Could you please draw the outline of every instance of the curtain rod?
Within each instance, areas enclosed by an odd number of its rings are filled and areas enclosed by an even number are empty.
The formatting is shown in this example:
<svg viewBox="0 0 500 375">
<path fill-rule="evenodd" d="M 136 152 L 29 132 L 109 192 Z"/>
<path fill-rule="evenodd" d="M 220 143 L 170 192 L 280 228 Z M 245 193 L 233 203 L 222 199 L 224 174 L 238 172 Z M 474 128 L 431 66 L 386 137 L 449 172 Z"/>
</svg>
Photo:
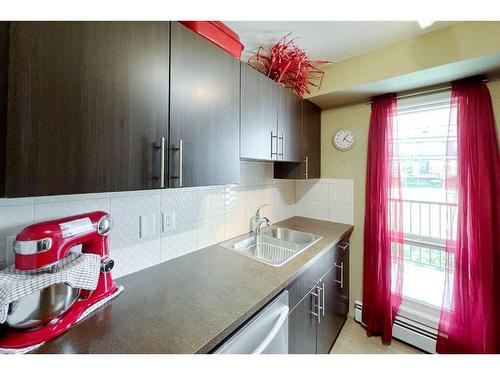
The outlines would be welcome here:
<svg viewBox="0 0 500 375">
<path fill-rule="evenodd" d="M 410 93 L 398 95 L 397 94 L 396 99 L 400 99 L 405 98 L 419 96 L 434 93 L 450 90 L 452 87 L 451 85 L 447 85 L 447 86 L 431 89 L 415 91 Z M 490 81 L 486 78 L 482 79 L 482 82 L 486 83 Z M 370 99 L 367 103 L 367 105 L 371 105 L 372 104 L 372 100 Z"/>
</svg>

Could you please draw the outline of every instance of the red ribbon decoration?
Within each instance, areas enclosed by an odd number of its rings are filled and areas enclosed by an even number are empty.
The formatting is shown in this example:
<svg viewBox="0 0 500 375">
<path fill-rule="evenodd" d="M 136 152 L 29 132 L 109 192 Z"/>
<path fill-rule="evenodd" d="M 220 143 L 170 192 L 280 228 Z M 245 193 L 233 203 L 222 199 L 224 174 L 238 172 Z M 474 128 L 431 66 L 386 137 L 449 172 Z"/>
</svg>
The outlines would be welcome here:
<svg viewBox="0 0 500 375">
<path fill-rule="evenodd" d="M 264 48 L 260 47 L 254 55 L 249 58 L 248 64 L 283 86 L 293 89 L 299 96 L 303 97 L 305 93 L 310 94 L 310 86 L 320 88 L 324 73 L 319 69 L 319 65 L 327 64 L 331 62 L 322 60 L 310 61 L 305 51 L 296 46 L 293 39 L 287 40 L 291 33 L 283 37 L 280 41 L 268 48 L 268 53 L 266 53 Z"/>
</svg>

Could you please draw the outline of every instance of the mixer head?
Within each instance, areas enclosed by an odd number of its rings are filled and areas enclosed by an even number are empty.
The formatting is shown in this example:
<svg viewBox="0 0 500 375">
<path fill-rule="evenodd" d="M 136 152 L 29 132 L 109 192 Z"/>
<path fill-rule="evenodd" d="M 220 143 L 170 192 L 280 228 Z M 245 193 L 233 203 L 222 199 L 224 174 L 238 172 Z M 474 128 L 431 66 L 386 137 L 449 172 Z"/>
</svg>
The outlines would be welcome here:
<svg viewBox="0 0 500 375">
<path fill-rule="evenodd" d="M 82 244 L 82 252 L 99 254 L 104 257 L 108 254 L 108 236 L 112 227 L 112 220 L 110 215 L 103 211 L 96 211 L 83 214 L 37 223 L 24 228 L 17 236 L 14 244 L 15 262 L 16 269 L 25 270 L 32 270 L 49 266 L 64 258 L 72 247 Z"/>
</svg>

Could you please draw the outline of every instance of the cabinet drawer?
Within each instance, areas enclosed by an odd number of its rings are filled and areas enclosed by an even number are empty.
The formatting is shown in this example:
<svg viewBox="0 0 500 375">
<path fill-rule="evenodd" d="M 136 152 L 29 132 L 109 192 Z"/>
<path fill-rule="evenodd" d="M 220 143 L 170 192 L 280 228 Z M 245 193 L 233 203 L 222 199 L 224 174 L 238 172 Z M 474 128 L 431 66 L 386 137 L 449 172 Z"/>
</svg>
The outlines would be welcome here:
<svg viewBox="0 0 500 375">
<path fill-rule="evenodd" d="M 292 310 L 301 300 L 314 286 L 323 275 L 334 265 L 336 253 L 335 249 L 336 245 L 334 245 L 323 254 L 312 264 L 296 279 L 287 287 L 289 294 L 289 299 L 290 309 Z"/>
</svg>

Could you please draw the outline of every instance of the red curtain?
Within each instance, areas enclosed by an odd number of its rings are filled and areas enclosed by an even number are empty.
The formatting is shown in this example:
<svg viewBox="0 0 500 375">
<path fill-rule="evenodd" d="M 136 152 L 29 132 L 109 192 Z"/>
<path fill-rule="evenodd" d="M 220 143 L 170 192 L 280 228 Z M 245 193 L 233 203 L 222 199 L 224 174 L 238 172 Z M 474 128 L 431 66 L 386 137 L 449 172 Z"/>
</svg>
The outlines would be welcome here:
<svg viewBox="0 0 500 375">
<path fill-rule="evenodd" d="M 500 159 L 490 94 L 486 85 L 480 79 L 468 79 L 452 83 L 451 107 L 456 107 L 457 123 L 458 154 L 457 185 L 457 218 L 456 241 L 450 235 L 446 248 L 450 261 L 447 267 L 446 291 L 438 330 L 437 353 L 500 353 Z"/>
<path fill-rule="evenodd" d="M 369 133 L 366 186 L 366 200 L 364 234 L 363 295 L 362 321 L 366 326 L 369 335 L 381 335 L 383 343 L 390 344 L 392 336 L 392 326 L 401 301 L 403 261 L 402 250 L 402 217 L 399 163 L 392 158 L 397 149 L 393 138 L 397 131 L 397 125 L 395 117 L 397 108 L 396 94 L 390 94 L 372 98 L 371 116 Z"/>
</svg>

